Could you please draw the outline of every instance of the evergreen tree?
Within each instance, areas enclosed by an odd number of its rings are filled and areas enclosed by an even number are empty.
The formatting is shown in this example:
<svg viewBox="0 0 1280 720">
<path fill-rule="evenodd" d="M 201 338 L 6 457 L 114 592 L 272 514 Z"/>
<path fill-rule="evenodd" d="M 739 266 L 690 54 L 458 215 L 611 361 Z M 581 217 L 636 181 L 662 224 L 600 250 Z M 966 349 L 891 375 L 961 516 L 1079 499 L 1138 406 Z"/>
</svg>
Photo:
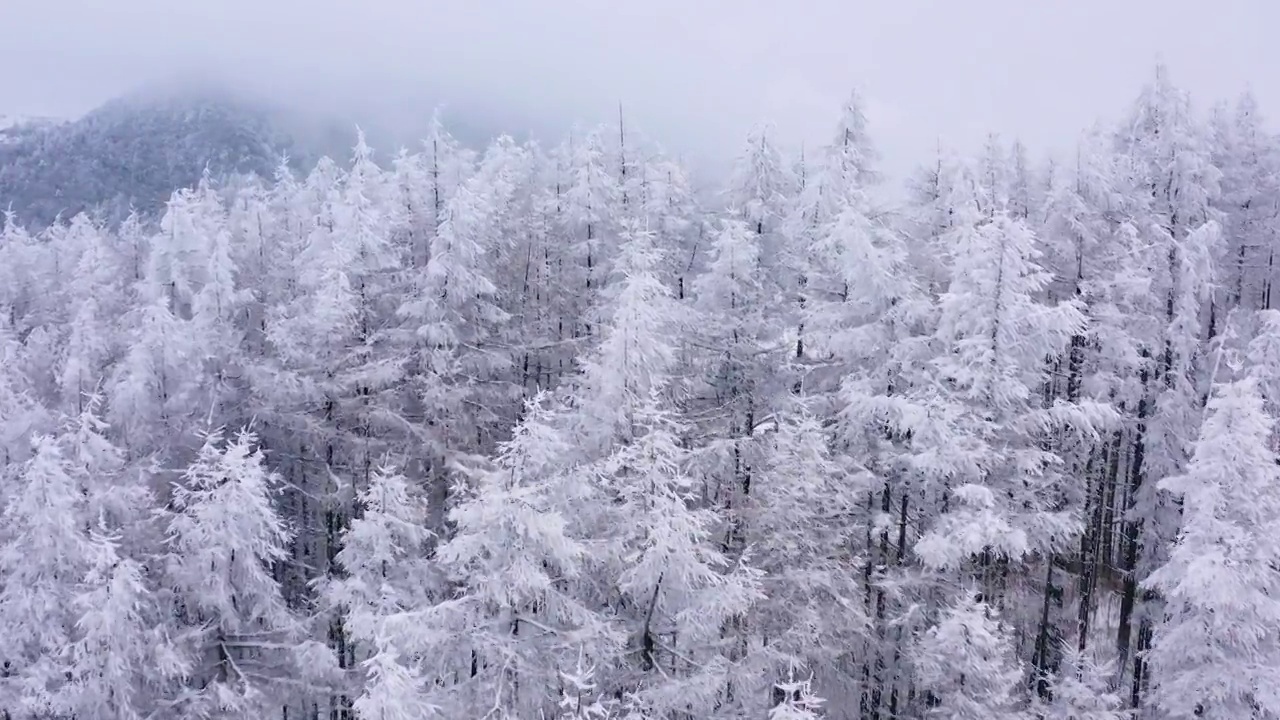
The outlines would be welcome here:
<svg viewBox="0 0 1280 720">
<path fill-rule="evenodd" d="M 651 713 L 683 712 L 706 713 L 721 700 L 725 680 L 733 677 L 732 640 L 721 637 L 724 624 L 744 615 L 761 596 L 759 572 L 740 562 L 733 566 L 711 542 L 716 513 L 695 503 L 692 480 L 683 469 L 687 461 L 678 439 L 681 429 L 655 392 L 633 414 L 631 437 L 601 463 L 601 481 L 612 490 L 619 525 L 617 543 L 623 554 L 614 560 L 617 586 L 627 607 L 623 620 L 640 674 L 627 681 L 637 686 L 636 699 Z"/>
<path fill-rule="evenodd" d="M 306 643 L 303 623 L 286 606 L 267 565 L 284 559 L 288 533 L 270 502 L 279 480 L 265 466 L 254 436 L 244 431 L 227 443 L 218 430 L 207 434 L 196 458 L 173 487 L 173 512 L 167 517 L 169 550 L 166 570 L 167 582 L 173 589 L 174 611 L 181 622 L 179 641 L 192 656 L 191 689 L 185 712 L 200 717 L 233 717 L 279 705 L 285 697 L 278 683 L 294 680 L 299 657 L 314 661 L 321 657 Z M 307 675 L 324 673 L 328 667 L 305 667 Z"/>
<path fill-rule="evenodd" d="M 678 306 L 672 299 L 670 290 L 657 275 L 663 253 L 654 246 L 654 234 L 631 226 L 625 230 L 625 237 L 615 272 L 618 282 L 606 307 L 609 315 L 598 345 L 583 361 L 583 375 L 578 393 L 583 406 L 581 436 L 589 442 L 588 450 L 598 452 L 614 439 L 628 434 L 638 405 L 647 401 L 654 391 L 669 392 L 678 356 L 674 340 L 677 332 Z"/>
<path fill-rule="evenodd" d="M 22 466 L 18 487 L 7 500 L 3 512 L 4 528 L 0 537 L 0 573 L 5 579 L 0 588 L 0 628 L 5 638 L 3 691 L 0 707 L 25 716 L 56 715 L 73 711 L 73 701 L 65 686 L 65 651 L 75 638 L 74 604 L 81 581 L 90 565 L 93 549 L 83 529 L 87 521 L 83 492 L 71 475 L 64 452 L 53 436 L 34 437 L 34 455 Z"/>
<path fill-rule="evenodd" d="M 1040 409 L 1035 395 L 1043 359 L 1060 353 L 1084 322 L 1076 305 L 1068 302 L 1048 307 L 1036 299 L 1049 283 L 1049 275 L 1038 265 L 1039 251 L 1029 227 L 1001 212 L 992 218 L 963 221 L 954 231 L 955 264 L 953 281 L 941 299 L 937 337 L 944 349 L 933 363 L 941 391 L 933 403 L 946 414 L 951 436 L 934 439 L 941 444 L 931 449 L 943 471 L 956 479 L 950 487 L 954 505 L 915 549 L 929 566 L 947 567 L 984 553 L 1010 560 L 1062 548 L 1077 532 L 1078 509 L 1064 504 L 1064 481 L 1059 474 L 1061 458 L 1040 444 L 1043 428 L 1065 422 L 1089 423 L 1090 415 L 1073 404 L 1054 412 Z"/>
<path fill-rule="evenodd" d="M 1110 685 L 1115 669 L 1109 665 L 1101 665 L 1082 651 L 1069 647 L 1063 649 L 1063 660 L 1057 673 L 1052 679 L 1048 701 L 1041 701 L 1033 707 L 1035 713 L 1046 720 L 1123 720 L 1132 714 L 1123 709 L 1123 700 Z"/>
<path fill-rule="evenodd" d="M 475 702 L 491 697 L 505 707 L 551 708 L 556 680 L 553 671 L 567 661 L 570 648 L 591 658 L 607 657 L 616 642 L 607 620 L 588 604 L 578 577 L 592 566 L 579 517 L 594 503 L 594 493 L 575 466 L 573 450 L 537 396 L 527 404 L 525 415 L 509 441 L 503 442 L 493 467 L 475 472 L 475 486 L 449 513 L 457 531 L 437 552 L 438 561 L 457 588 L 453 598 L 435 608 L 436 624 L 427 634 L 447 637 L 446 668 L 470 655 L 472 680 L 458 692 Z"/>
<path fill-rule="evenodd" d="M 797 181 L 784 155 L 777 145 L 776 129 L 769 125 L 762 125 L 752 129 L 748 135 L 743 148 L 737 157 L 725 191 L 726 205 L 738 212 L 742 221 L 758 236 L 761 247 L 761 263 L 766 270 L 765 275 L 779 281 L 778 274 L 784 270 L 781 228 L 797 189 Z"/>
<path fill-rule="evenodd" d="M 90 537 L 89 564 L 73 606 L 76 613 L 76 638 L 68 647 L 68 685 L 69 705 L 77 715 L 138 720 L 164 708 L 164 699 L 173 693 L 179 679 L 190 671 L 190 665 L 172 641 L 156 605 L 157 595 L 141 562 L 122 554 L 121 538 L 99 524 Z"/>
<path fill-rule="evenodd" d="M 352 706 L 361 717 L 419 717 L 433 706 L 427 700 L 427 684 L 407 647 L 413 647 L 395 634 L 395 619 L 424 610 L 439 594 L 438 582 L 432 582 L 436 572 L 425 556 L 429 533 L 424 526 L 429 516 L 425 504 L 401 473 L 383 466 L 374 472 L 369 485 L 357 495 L 361 511 L 342 535 L 342 548 L 334 558 L 343 574 L 323 580 L 321 593 L 324 604 L 337 612 L 346 631 L 346 640 L 364 673 L 361 691 Z"/>
<path fill-rule="evenodd" d="M 1008 632 L 995 617 L 995 611 L 970 591 L 963 594 L 921 641 L 917 651 L 916 666 L 921 689 L 929 694 L 929 715 L 967 720 L 1022 720 L 1031 716 L 1023 708 L 1017 693 L 1022 679 L 1022 669 L 1013 656 Z"/>
<path fill-rule="evenodd" d="M 1206 714 L 1246 717 L 1279 712 L 1272 677 L 1280 652 L 1280 641 L 1274 630 L 1280 610 L 1273 585 L 1278 552 L 1274 523 L 1280 508 L 1276 490 L 1279 470 L 1271 444 L 1273 420 L 1266 415 L 1254 380 L 1244 379 L 1217 387 L 1186 473 L 1161 480 L 1160 487 L 1181 499 L 1184 511 L 1182 525 L 1168 560 L 1150 575 L 1146 584 L 1160 591 L 1165 600 L 1166 615 L 1155 631 L 1149 655 L 1153 673 L 1152 706 L 1171 717 L 1196 717 Z"/>
</svg>

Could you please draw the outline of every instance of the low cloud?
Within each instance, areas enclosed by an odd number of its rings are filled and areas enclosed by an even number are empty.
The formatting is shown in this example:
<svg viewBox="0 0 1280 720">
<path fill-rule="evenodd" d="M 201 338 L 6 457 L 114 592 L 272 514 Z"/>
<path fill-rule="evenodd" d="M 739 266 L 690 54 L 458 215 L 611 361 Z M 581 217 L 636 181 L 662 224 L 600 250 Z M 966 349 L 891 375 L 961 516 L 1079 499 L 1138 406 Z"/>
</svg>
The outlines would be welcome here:
<svg viewBox="0 0 1280 720">
<path fill-rule="evenodd" d="M 623 3 L 566 0 L 429 3 L 412 0 L 226 0 L 180 4 L 167 0 L 5 0 L 0 19 L 8 31 L 0 50 L 0 113 L 75 114 L 142 83 L 193 72 L 222 77 L 299 107 L 363 109 L 372 121 L 408 127 L 438 102 L 503 129 L 560 132 L 572 124 L 615 119 L 620 101 L 629 120 L 692 162 L 717 162 L 731 156 L 744 132 L 755 122 L 771 119 L 791 142 L 821 143 L 847 90 L 858 85 L 869 99 L 868 111 L 889 172 L 899 175 L 930 156 L 939 140 L 969 151 L 990 131 L 1023 138 L 1033 149 L 1066 150 L 1081 127 L 1122 112 L 1159 58 L 1169 65 L 1176 81 L 1191 90 L 1203 106 L 1251 86 L 1267 111 L 1280 112 L 1280 80 L 1267 70 L 1280 62 L 1280 50 L 1264 34 L 1280 20 L 1280 8 L 1261 0 L 1213 5 L 1188 0 L 1046 3 L 994 0 L 947 4 L 922 0 L 869 4 L 821 0 L 788 4 L 669 0 Z"/>
</svg>

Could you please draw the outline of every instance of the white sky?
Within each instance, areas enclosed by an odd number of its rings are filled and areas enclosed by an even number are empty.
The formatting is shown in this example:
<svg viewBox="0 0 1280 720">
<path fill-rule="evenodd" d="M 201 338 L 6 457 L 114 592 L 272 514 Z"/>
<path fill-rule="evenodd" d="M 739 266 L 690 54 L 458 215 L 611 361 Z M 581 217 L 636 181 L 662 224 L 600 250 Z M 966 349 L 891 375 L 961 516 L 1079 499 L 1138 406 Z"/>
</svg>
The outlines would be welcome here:
<svg viewBox="0 0 1280 720">
<path fill-rule="evenodd" d="M 768 118 L 793 140 L 822 141 L 848 88 L 858 85 L 869 99 L 873 133 L 892 175 L 930 157 L 939 140 L 966 150 L 976 148 L 988 131 L 1021 138 L 1035 151 L 1067 149 L 1084 126 L 1123 113 L 1160 58 L 1169 66 L 1174 82 L 1190 90 L 1202 107 L 1251 87 L 1265 111 L 1280 117 L 1280 44 L 1270 39 L 1280 24 L 1280 1 L 1265 0 L 509 0 L 0 0 L 0 113 L 75 115 L 142 82 L 194 70 L 219 73 L 256 84 L 285 101 L 376 105 L 380 113 L 418 118 L 424 111 L 422 97 L 488 113 L 508 125 L 566 128 L 571 122 L 613 119 L 620 99 L 630 120 L 691 161 L 729 157 L 749 125 Z"/>
</svg>

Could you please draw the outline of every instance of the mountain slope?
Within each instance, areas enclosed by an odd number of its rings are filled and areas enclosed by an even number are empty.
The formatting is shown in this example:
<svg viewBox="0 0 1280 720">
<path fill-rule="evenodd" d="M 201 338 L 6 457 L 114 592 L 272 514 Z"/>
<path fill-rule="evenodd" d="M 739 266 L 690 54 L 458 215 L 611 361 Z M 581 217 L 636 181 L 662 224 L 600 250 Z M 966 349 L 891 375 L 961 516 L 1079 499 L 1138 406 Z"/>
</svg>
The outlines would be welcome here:
<svg viewBox="0 0 1280 720">
<path fill-rule="evenodd" d="M 277 128 L 270 109 L 220 93 L 208 92 L 134 94 L 108 103 L 78 120 L 62 123 L 19 123 L 0 132 L 0 207 L 12 208 L 23 223 L 38 227 L 52 222 L 58 215 L 69 216 L 82 211 L 95 211 L 107 222 L 119 221 L 134 207 L 148 213 L 161 207 L 174 188 L 193 185 L 207 168 L 216 176 L 239 173 L 270 174 L 286 152 L 299 164 L 308 161 L 286 133 Z"/>
</svg>

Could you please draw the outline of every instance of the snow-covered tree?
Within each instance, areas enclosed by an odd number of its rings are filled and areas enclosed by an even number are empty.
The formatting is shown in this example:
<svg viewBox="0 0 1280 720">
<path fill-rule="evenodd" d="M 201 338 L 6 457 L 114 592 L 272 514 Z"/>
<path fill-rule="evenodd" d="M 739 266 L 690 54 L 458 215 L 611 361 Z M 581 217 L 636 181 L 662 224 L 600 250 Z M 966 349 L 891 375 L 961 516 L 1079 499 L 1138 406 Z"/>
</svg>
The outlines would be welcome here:
<svg viewBox="0 0 1280 720">
<path fill-rule="evenodd" d="M 537 396 L 526 405 L 525 414 L 510 440 L 503 443 L 492 467 L 473 470 L 474 484 L 449 515 L 456 529 L 453 537 L 437 549 L 436 558 L 457 588 L 454 597 L 436 606 L 431 615 L 436 621 L 426 634 L 447 637 L 440 659 L 448 659 L 446 667 L 470 656 L 473 667 L 471 682 L 459 690 L 463 698 L 500 698 L 504 707 L 551 708 L 556 671 L 573 653 L 586 652 L 588 659 L 606 657 L 615 640 L 606 618 L 587 602 L 578 579 L 593 562 L 583 534 L 582 515 L 589 515 L 594 493 L 576 465 L 574 450 Z"/>
<path fill-rule="evenodd" d="M 1280 701 L 1275 692 L 1274 669 L 1280 661 L 1280 639 L 1275 630 L 1280 620 L 1275 568 L 1280 559 L 1276 520 L 1280 515 L 1280 470 L 1271 443 L 1273 420 L 1266 415 L 1254 380 L 1244 379 L 1217 387 L 1185 474 L 1162 479 L 1159 487 L 1182 500 L 1183 522 L 1168 561 L 1151 573 L 1146 582 L 1165 598 L 1165 617 L 1156 627 L 1149 655 L 1153 684 L 1150 700 L 1154 708 L 1170 717 L 1199 717 L 1203 715 L 1250 717 L 1280 713 Z"/>
<path fill-rule="evenodd" d="M 802 407 L 784 410 L 775 417 L 776 429 L 767 433 L 761 465 L 753 469 L 751 493 L 741 517 L 751 564 L 764 573 L 765 597 L 754 605 L 749 616 L 749 631 L 767 639 L 775 666 L 800 663 L 813 667 L 831 663 L 857 645 L 867 621 L 859 587 L 860 557 L 850 552 L 850 543 L 865 530 L 857 520 L 858 502 L 869 489 L 871 479 L 866 472 L 848 472 L 832 455 L 829 436 L 816 416 Z"/>
<path fill-rule="evenodd" d="M 158 611 L 157 595 L 141 562 L 122 554 L 121 538 L 99 523 L 90 537 L 89 564 L 73 606 L 77 615 L 75 640 L 67 648 L 68 705 L 77 716 L 121 718 L 125 720 L 138 720 L 164 708 L 179 682 L 191 669 L 188 660 L 174 643 Z"/>
<path fill-rule="evenodd" d="M 80 583 L 90 565 L 93 549 L 83 527 L 88 522 L 83 492 L 71 475 L 68 460 L 56 439 L 49 436 L 34 437 L 34 454 L 16 478 L 20 486 L 8 496 L 3 513 L 4 526 L 0 539 L 0 629 L 6 639 L 3 661 L 5 669 L 0 706 L 24 716 L 55 715 L 72 711 L 71 700 L 64 686 L 65 652 L 75 637 L 75 603 Z"/>
<path fill-rule="evenodd" d="M 775 687 L 783 699 L 769 710 L 768 720 L 817 720 L 822 717 L 820 712 L 825 700 L 815 694 L 812 688 L 812 678 L 805 680 L 796 680 L 793 669 L 787 681 L 778 683 Z"/>
<path fill-rule="evenodd" d="M 710 461 L 706 471 L 716 476 L 729 506 L 737 505 L 754 463 L 752 442 L 749 438 L 758 419 L 767 415 L 782 390 L 777 362 L 786 351 L 781 345 L 782 320 L 776 313 L 780 295 L 776 284 L 769 281 L 760 262 L 760 237 L 738 219 L 724 219 L 722 228 L 716 232 L 706 268 L 693 284 L 695 304 L 702 321 L 692 327 L 697 343 L 708 350 L 702 383 L 708 406 L 701 428 L 716 434 L 720 441 L 710 444 Z"/>
<path fill-rule="evenodd" d="M 619 215 L 622 191 L 615 176 L 608 166 L 604 142 L 599 129 L 572 140 L 567 152 L 568 158 L 563 194 L 563 225 L 567 240 L 572 250 L 572 259 L 565 259 L 566 287 L 574 296 L 567 310 L 570 316 L 565 320 L 574 323 L 574 336 L 590 333 L 593 325 L 590 312 L 598 294 L 608 277 L 615 249 L 612 245 L 616 225 L 622 219 Z"/>
<path fill-rule="evenodd" d="M 1133 714 L 1123 708 L 1123 700 L 1111 685 L 1114 677 L 1114 668 L 1109 664 L 1101 664 L 1078 648 L 1063 648 L 1061 665 L 1056 674 L 1049 681 L 1049 700 L 1039 700 L 1032 708 L 1036 715 L 1047 720 L 1124 720 Z"/>
<path fill-rule="evenodd" d="M 607 703 L 601 699 L 595 678 L 595 667 L 586 662 L 581 652 L 572 670 L 560 670 L 561 691 L 556 720 L 610 720 L 612 703 Z"/>
<path fill-rule="evenodd" d="M 655 234 L 655 244 L 664 251 L 664 262 L 660 276 L 671 288 L 676 298 L 681 300 L 690 295 L 691 273 L 698 255 L 698 240 L 701 234 L 697 201 L 684 169 L 678 163 L 659 154 L 647 159 L 640 169 L 641 183 L 638 202 L 627 205 L 623 211 L 627 218 L 634 218 Z"/>
<path fill-rule="evenodd" d="M 655 391 L 634 412 L 630 438 L 600 463 L 600 482 L 616 500 L 616 540 L 622 554 L 613 560 L 616 582 L 627 608 L 623 621 L 635 656 L 637 697 L 652 712 L 708 712 L 721 699 L 726 680 L 733 676 L 731 657 L 734 640 L 721 636 L 724 624 L 744 615 L 761 596 L 759 572 L 740 562 L 730 562 L 713 543 L 714 511 L 698 505 L 692 479 L 685 470 L 687 452 L 680 445 L 681 427 Z"/>
<path fill-rule="evenodd" d="M 118 256 L 110 246 L 105 232 L 96 229 L 86 236 L 69 291 L 71 307 L 65 354 L 58 372 L 61 405 L 70 412 L 80 411 L 86 394 L 96 391 L 106 378 L 111 362 L 120 351 L 121 329 L 118 323 L 121 315 L 126 312 L 125 285 L 128 281 L 120 265 Z"/>
<path fill-rule="evenodd" d="M 743 148 L 736 159 L 725 193 L 726 206 L 736 209 L 749 229 L 755 232 L 761 245 L 761 264 L 778 283 L 783 281 L 776 276 L 784 270 L 781 228 L 797 189 L 797 181 L 787 160 L 777 145 L 777 130 L 768 124 L 755 127 L 748 135 Z"/>
<path fill-rule="evenodd" d="M 1220 213 L 1214 206 L 1220 195 L 1221 171 L 1212 164 L 1209 132 L 1195 115 L 1189 96 L 1172 83 L 1166 68 L 1159 66 L 1116 135 L 1116 148 L 1126 163 L 1126 191 L 1134 205 L 1131 211 L 1140 240 L 1125 262 L 1147 281 L 1145 308 L 1130 321 L 1139 354 L 1140 397 L 1132 401 L 1136 444 L 1142 444 L 1141 461 L 1132 467 L 1126 492 L 1124 546 L 1119 566 L 1127 575 L 1123 588 L 1117 638 L 1125 666 L 1131 670 L 1131 704 L 1143 704 L 1145 661 L 1155 619 L 1161 615 L 1159 595 L 1141 590 L 1141 580 L 1164 560 L 1177 529 L 1178 510 L 1169 495 L 1156 491 L 1160 480 L 1183 473 L 1209 389 L 1204 350 L 1208 342 L 1222 333 L 1227 310 L 1213 292 L 1224 253 Z"/>
<path fill-rule="evenodd" d="M 815 342 L 819 345 L 818 356 L 829 356 L 831 351 L 828 333 L 833 322 L 831 308 L 848 299 L 850 291 L 862 292 L 862 288 L 852 284 L 848 272 L 860 270 L 859 262 L 879 260 L 878 253 L 866 254 L 875 240 L 870 234 L 880 235 L 881 242 L 890 231 L 878 221 L 868 193 L 879 177 L 874 167 L 878 154 L 871 143 L 860 96 L 854 91 L 845 103 L 830 144 L 825 147 L 811 177 L 807 179 L 785 224 L 788 262 L 794 273 L 802 332 L 797 339 L 796 356 L 802 358 Z M 813 330 L 810 326 L 815 316 L 828 327 Z M 898 278 L 873 275 L 879 280 L 894 282 Z"/>
<path fill-rule="evenodd" d="M 477 396 L 478 385 L 493 386 L 510 363 L 510 356 L 494 346 L 508 314 L 499 304 L 499 290 L 494 281 L 492 255 L 503 240 L 497 233 L 499 205 L 506 191 L 496 185 L 495 173 L 478 174 L 462 185 L 444 206 L 442 219 L 430 244 L 430 257 L 421 277 L 397 312 L 404 317 L 417 345 L 419 393 L 430 423 L 437 427 L 436 453 L 476 450 L 475 439 L 495 422 L 500 396 Z"/>
<path fill-rule="evenodd" d="M 1233 111 L 1225 107 L 1216 108 L 1211 121 L 1212 141 L 1211 160 L 1221 172 L 1221 194 L 1216 205 L 1222 212 L 1226 242 L 1220 275 L 1224 292 L 1220 299 L 1229 307 L 1268 308 L 1272 282 L 1271 269 L 1274 264 L 1273 248 L 1275 241 L 1270 221 L 1275 215 L 1280 197 L 1280 187 L 1277 183 L 1278 156 L 1273 142 L 1266 132 L 1263 118 L 1256 100 L 1251 93 L 1246 92 L 1237 102 Z"/>
<path fill-rule="evenodd" d="M 264 457 L 252 433 L 244 432 L 225 442 L 220 431 L 209 432 L 196 458 L 173 486 L 173 509 L 167 518 L 168 550 L 166 578 L 173 591 L 174 610 L 181 622 L 178 641 L 192 655 L 191 686 L 188 713 L 211 717 L 238 717 L 244 713 L 281 704 L 280 681 L 297 681 L 296 658 L 317 653 L 305 640 L 303 622 L 286 607 L 268 564 L 284 560 L 288 532 L 272 505 L 272 497 L 278 490 L 278 478 L 264 466 Z M 322 674 L 329 668 L 311 667 L 307 671 Z"/>
<path fill-rule="evenodd" d="M 1254 337 L 1247 342 L 1246 359 L 1251 373 L 1255 378 L 1268 416 L 1273 418 L 1280 417 L 1280 311 L 1270 309 L 1259 312 L 1255 319 L 1256 327 Z"/>
<path fill-rule="evenodd" d="M 346 632 L 346 641 L 365 674 L 354 707 L 364 717 L 418 717 L 430 704 L 425 700 L 426 683 L 406 644 L 389 626 L 398 617 L 425 609 L 441 589 L 433 580 L 437 572 L 426 558 L 428 508 L 404 475 L 386 466 L 372 473 L 370 484 L 356 496 L 362 510 L 342 535 L 342 548 L 334 558 L 342 574 L 324 580 L 321 592 L 323 603 L 338 612 Z"/>
<path fill-rule="evenodd" d="M 607 305 L 607 320 L 596 349 L 584 360 L 580 391 L 585 412 L 583 418 L 588 425 L 581 430 L 583 437 L 606 443 L 620 433 L 627 433 L 638 404 L 646 402 L 654 391 L 668 392 L 678 355 L 675 343 L 679 307 L 672 298 L 670 290 L 657 275 L 663 252 L 654 246 L 654 234 L 632 226 L 627 228 L 615 271 L 618 282 Z"/>
<path fill-rule="evenodd" d="M 1019 694 L 1023 674 L 1019 662 L 1014 659 L 1008 631 L 999 621 L 994 610 L 971 591 L 963 594 L 919 643 L 915 660 L 919 690 L 928 694 L 928 713 L 933 716 L 966 720 L 1024 720 L 1030 717 Z"/>
<path fill-rule="evenodd" d="M 924 388 L 925 394 L 941 393 L 934 402 L 945 419 L 947 435 L 927 439 L 938 444 L 925 462 L 952 478 L 950 508 L 915 548 L 929 566 L 954 567 L 968 558 L 985 553 L 1012 560 L 1061 548 L 1077 533 L 1077 509 L 1064 503 L 1061 458 L 1040 444 L 1043 431 L 1055 423 L 1090 420 L 1090 414 L 1076 412 L 1076 406 L 1064 407 L 1065 418 L 1040 408 L 1036 393 L 1044 359 L 1060 353 L 1084 322 L 1075 304 L 1046 305 L 1037 300 L 1051 278 L 1038 264 L 1039 254 L 1032 232 L 1024 223 L 1001 212 L 988 219 L 976 218 L 961 222 L 953 232 L 955 262 L 951 284 L 941 299 L 937 337 L 943 349 L 934 362 L 939 388 Z"/>
<path fill-rule="evenodd" d="M 373 639 L 370 650 L 371 655 L 359 663 L 365 675 L 363 691 L 351 706 L 358 718 L 373 720 L 421 720 L 438 716 L 440 708 L 427 699 L 428 682 L 417 670 L 411 658 L 404 658 L 395 643 L 380 635 Z"/>
</svg>

